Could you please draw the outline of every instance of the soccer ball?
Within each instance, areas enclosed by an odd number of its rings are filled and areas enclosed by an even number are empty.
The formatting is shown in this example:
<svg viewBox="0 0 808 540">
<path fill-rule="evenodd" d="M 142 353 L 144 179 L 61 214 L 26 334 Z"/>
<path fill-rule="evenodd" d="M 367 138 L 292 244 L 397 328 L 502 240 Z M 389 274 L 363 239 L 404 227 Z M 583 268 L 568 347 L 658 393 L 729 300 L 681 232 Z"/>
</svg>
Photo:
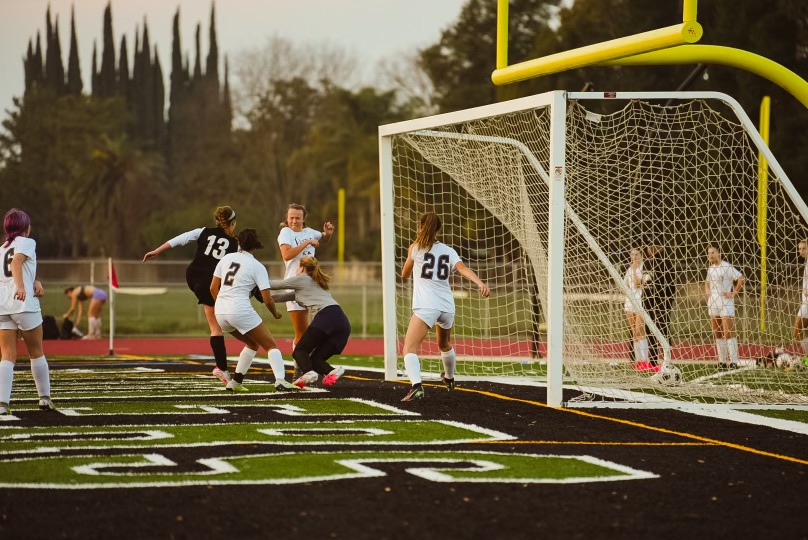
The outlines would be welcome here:
<svg viewBox="0 0 808 540">
<path fill-rule="evenodd" d="M 672 364 L 666 362 L 660 369 L 658 373 L 654 376 L 659 383 L 665 386 L 678 386 L 682 381 L 682 374 L 680 369 Z"/>
<path fill-rule="evenodd" d="M 650 273 L 646 272 L 644 272 L 641 277 L 641 281 L 642 285 L 646 285 L 651 281 L 652 277 Z"/>
</svg>

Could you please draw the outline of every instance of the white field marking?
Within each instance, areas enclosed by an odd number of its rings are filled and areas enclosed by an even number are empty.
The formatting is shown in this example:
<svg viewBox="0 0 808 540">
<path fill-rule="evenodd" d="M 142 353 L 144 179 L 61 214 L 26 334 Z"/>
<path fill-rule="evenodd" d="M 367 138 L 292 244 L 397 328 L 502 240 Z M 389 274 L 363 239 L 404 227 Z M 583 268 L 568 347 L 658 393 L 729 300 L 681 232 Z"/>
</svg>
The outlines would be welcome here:
<svg viewBox="0 0 808 540">
<path fill-rule="evenodd" d="M 91 412 L 92 408 L 90 407 L 77 407 L 73 408 L 60 408 L 56 410 L 63 415 L 68 416 L 82 416 L 82 414 L 77 411 L 90 410 Z"/>
<path fill-rule="evenodd" d="M 450 467 L 416 467 L 404 469 L 407 473 L 433 482 L 452 483 L 530 483 L 565 484 L 649 479 L 660 478 L 656 474 L 631 468 L 611 462 L 588 456 L 537 455 L 529 454 L 520 454 L 520 456 L 576 460 L 582 461 L 624 473 L 620 475 L 582 477 L 552 478 L 476 478 L 456 477 L 440 472 L 457 470 Z M 410 462 L 444 463 L 448 465 L 473 464 L 476 468 L 462 468 L 463 472 L 488 472 L 506 469 L 505 465 L 491 461 L 479 459 L 447 458 L 440 459 L 416 458 Z M 375 470 L 363 465 L 367 463 L 387 463 L 405 461 L 401 459 L 371 458 L 373 459 L 341 460 L 337 462 L 358 471 Z"/>
<path fill-rule="evenodd" d="M 384 410 L 390 411 L 403 416 L 422 416 L 418 413 L 417 413 L 389 405 L 380 403 L 370 400 L 359 398 L 347 398 L 347 400 L 365 404 Z"/>
<path fill-rule="evenodd" d="M 176 408 L 183 410 L 188 410 L 199 409 L 208 413 L 221 414 L 229 414 L 230 411 L 212 406 L 200 405 L 175 405 Z"/>
<path fill-rule="evenodd" d="M 161 401 L 169 398 L 208 398 L 215 394 L 224 395 L 230 395 L 224 390 L 224 386 L 218 385 L 221 389 L 212 390 L 205 393 L 177 394 L 158 392 L 147 394 L 135 391 L 126 393 L 125 395 L 117 395 L 114 393 L 102 396 L 105 401 L 131 399 L 135 397 L 146 397 L 159 398 Z M 248 392 L 240 395 L 245 395 L 251 397 L 276 397 L 280 399 L 287 398 L 299 392 L 310 393 L 328 393 L 329 391 L 324 389 L 307 387 L 300 390 L 291 392 L 281 392 L 277 391 L 269 392 Z M 70 401 L 82 401 L 99 397 L 97 393 L 68 392 L 59 392 L 57 399 L 59 402 Z M 37 398 L 36 394 L 27 394 L 18 396 L 21 398 Z"/>
<path fill-rule="evenodd" d="M 210 468 L 211 472 L 200 473 L 203 474 L 231 474 L 241 472 L 237 468 L 225 460 L 220 458 L 204 458 L 197 460 L 197 462 Z M 200 474 L 199 472 L 194 474 Z"/>
<path fill-rule="evenodd" d="M 716 379 L 721 379 L 730 376 L 734 375 L 743 371 L 754 370 L 756 366 L 752 365 L 747 365 L 738 368 L 722 372 L 718 372 L 708 375 L 702 376 L 686 382 L 691 383 L 700 383 L 711 380 Z"/>
<path fill-rule="evenodd" d="M 9 422 L 16 421 L 20 420 L 20 418 L 12 414 L 6 414 L 8 415 L 4 415 L 0 416 L 0 422 Z"/>
<path fill-rule="evenodd" d="M 376 441 L 370 440 L 358 441 L 287 441 L 254 439 L 246 440 L 215 440 L 208 442 L 177 444 L 162 443 L 157 446 L 164 448 L 182 448 L 223 446 L 235 444 L 271 444 L 288 446 L 307 445 L 327 446 L 334 445 L 363 445 L 386 446 L 405 445 L 410 446 L 459 444 L 495 440 L 515 440 L 517 437 L 471 425 L 439 420 L 401 419 L 375 419 L 371 420 L 359 420 L 315 421 L 306 424 L 353 424 L 357 422 L 391 423 L 414 422 L 437 423 L 458 427 L 477 433 L 488 435 L 489 438 L 475 437 L 420 441 Z M 63 448 L 40 446 L 24 450 L 18 449 L 0 450 L 0 454 L 23 454 L 49 452 L 59 452 L 63 450 L 83 450 L 141 448 L 137 446 L 128 446 L 124 443 L 131 441 L 152 440 L 148 438 L 130 438 L 124 439 L 101 439 L 84 438 L 89 442 L 97 441 L 115 444 L 72 446 Z M 153 429 L 141 429 L 127 432 L 92 431 L 62 434 L 44 433 L 49 436 L 54 435 L 80 435 L 91 436 L 108 434 L 119 435 L 130 435 L 136 433 L 164 435 L 156 438 L 173 437 L 171 434 Z M 31 439 L 30 435 L 22 434 L 2 436 L 3 429 L 20 429 L 0 426 L 0 442 L 4 439 Z M 184 424 L 182 428 L 195 427 L 233 426 L 231 423 Z M 246 429 L 256 426 L 265 425 L 269 422 L 253 422 L 240 424 Z M 117 428 L 136 428 L 142 426 L 126 425 L 111 425 L 104 427 Z M 149 425 L 148 428 L 164 427 L 169 428 L 178 427 L 174 424 Z M 328 430 L 339 429 L 329 426 Z M 300 430 L 307 429 L 301 426 Z"/>
<path fill-rule="evenodd" d="M 342 430 L 350 431 L 349 435 L 367 435 L 371 436 L 392 435 L 396 432 L 377 428 L 354 428 L 350 427 L 331 429 L 333 428 L 320 428 L 300 427 L 298 428 L 257 429 L 257 432 L 272 436 L 303 437 L 315 434 L 319 432 L 338 432 Z M 337 437 L 341 433 L 335 433 Z M 289 433 L 291 432 L 299 432 L 297 433 Z"/>
<path fill-rule="evenodd" d="M 231 408 L 248 407 L 269 408 L 282 415 L 296 417 L 304 417 L 328 415 L 333 416 L 374 416 L 380 414 L 376 412 L 351 413 L 329 412 L 308 412 L 305 408 L 289 403 L 274 403 L 267 401 L 259 402 L 252 401 L 248 402 L 221 403 L 214 405 L 190 404 L 174 405 L 177 409 L 182 409 L 184 414 L 229 414 Z M 421 416 L 421 414 L 368 400 L 357 398 L 339 398 L 338 401 L 352 401 L 401 416 Z M 93 411 L 92 407 L 74 407 L 63 409 L 57 409 L 57 411 L 67 416 L 119 416 L 123 414 L 140 414 L 140 412 L 125 413 L 119 412 L 81 414 L 79 411 Z M 170 415 L 179 413 L 169 411 L 163 412 L 148 412 L 142 414 L 155 415 Z"/>
<path fill-rule="evenodd" d="M 517 437 L 506 434 L 505 433 L 480 427 L 475 425 L 467 424 L 453 421 L 443 420 L 434 420 L 436 422 L 451 426 L 474 431 L 486 435 L 492 439 L 497 440 L 516 440 Z"/>
<path fill-rule="evenodd" d="M 34 483 L 28 484 L 0 483 L 0 488 L 43 489 L 63 489 L 72 490 L 114 488 L 144 488 L 228 485 L 281 485 L 364 478 L 384 477 L 388 475 L 383 471 L 362 465 L 363 463 L 384 462 L 414 462 L 421 461 L 437 463 L 458 461 L 468 463 L 475 461 L 466 456 L 493 455 L 513 455 L 508 453 L 484 451 L 458 452 L 434 450 L 416 452 L 420 456 L 427 454 L 436 454 L 444 457 L 427 458 L 421 457 L 415 458 L 403 457 L 386 459 L 378 457 L 334 460 L 357 472 L 305 477 L 290 479 L 256 480 L 217 480 L 209 477 L 199 480 L 121 483 L 75 484 L 46 484 Z M 582 478 L 580 482 L 600 482 L 612 480 L 652 479 L 660 477 L 652 473 L 633 469 L 628 467 L 589 456 L 575 456 L 519 454 L 521 456 L 563 458 L 577 459 L 609 467 L 625 473 L 630 476 Z M 210 467 L 207 461 L 224 461 L 230 459 L 243 459 L 267 457 L 271 454 L 255 454 L 242 456 L 232 456 L 224 458 L 211 458 L 197 461 Z M 556 479 L 541 479 L 531 478 L 518 480 L 519 483 L 571 483 L 569 478 L 562 482 Z M 19 462 L 39 458 L 33 457 L 9 459 L 8 462 Z M 337 454 L 367 454 L 367 451 L 345 451 Z M 462 454 L 462 458 L 445 458 L 447 454 Z M 273 455 L 278 456 L 294 455 L 298 453 L 288 452 Z M 335 452 L 309 452 L 309 454 L 332 454 Z M 457 482 L 470 482 L 464 479 L 451 479 Z M 489 480 L 489 482 L 506 482 L 509 480 Z M 96 455 L 70 457 L 79 457 L 98 458 Z M 401 454 L 400 450 L 391 453 Z"/>
<path fill-rule="evenodd" d="M 23 433 L 4 435 L 0 434 L 0 440 L 16 440 L 21 441 L 30 440 L 39 435 L 53 439 L 54 438 L 82 437 L 82 440 L 109 440 L 107 439 L 100 439 L 97 435 L 133 435 L 141 432 L 144 435 L 137 437 L 129 437 L 126 439 L 115 439 L 125 441 L 149 441 L 174 438 L 174 435 L 161 430 L 145 429 L 143 430 L 134 430 L 130 432 L 102 431 L 95 431 L 81 432 L 77 431 L 55 432 L 46 432 L 33 434 L 27 433 Z"/>
<path fill-rule="evenodd" d="M 732 409 L 702 408 L 694 408 L 689 407 L 678 409 L 685 412 L 697 415 L 723 419 L 742 423 L 768 427 L 776 429 L 805 435 L 808 434 L 808 424 L 803 422 L 792 421 L 763 416 Z"/>
<path fill-rule="evenodd" d="M 114 374 L 123 373 L 142 372 L 156 373 L 159 372 L 165 372 L 165 369 L 157 368 L 137 367 L 125 369 L 110 369 L 104 368 L 100 369 L 80 368 L 76 368 L 60 369 L 57 367 L 52 370 L 52 374 L 56 375 L 65 373 L 70 374 Z"/>
<path fill-rule="evenodd" d="M 102 469 L 123 467 L 132 468 L 137 468 L 158 466 L 171 467 L 178 465 L 169 459 L 159 454 L 144 454 L 143 457 L 145 461 L 132 463 L 93 463 L 81 466 L 71 467 L 77 474 L 94 475 L 105 475 L 118 476 L 123 473 L 109 472 L 101 472 Z"/>
</svg>

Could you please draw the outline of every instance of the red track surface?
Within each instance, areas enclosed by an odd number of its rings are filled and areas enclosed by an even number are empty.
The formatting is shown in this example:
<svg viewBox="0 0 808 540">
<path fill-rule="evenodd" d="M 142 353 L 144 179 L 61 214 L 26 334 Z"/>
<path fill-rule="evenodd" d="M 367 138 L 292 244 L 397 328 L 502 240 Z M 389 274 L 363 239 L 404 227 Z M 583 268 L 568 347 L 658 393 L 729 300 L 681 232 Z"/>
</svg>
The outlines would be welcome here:
<svg viewBox="0 0 808 540">
<path fill-rule="evenodd" d="M 114 355 L 211 355 L 209 338 L 200 336 L 192 338 L 121 338 L 114 341 Z M 456 340 L 454 346 L 459 355 L 473 354 L 483 356 L 504 356 L 527 357 L 531 355 L 529 341 L 513 342 L 490 340 L 482 345 L 479 340 L 473 348 L 468 340 Z M 50 340 L 44 342 L 45 353 L 49 356 L 104 356 L 109 354 L 109 339 L 99 340 Z M 715 347 L 710 345 L 680 344 L 674 346 L 672 352 L 673 360 L 700 360 L 715 358 Z M 383 356 L 383 341 L 380 337 L 373 339 L 350 339 L 343 354 L 348 355 L 362 355 Z M 596 353 L 606 358 L 623 359 L 628 357 L 627 343 L 605 343 L 595 347 Z M 758 358 L 770 352 L 771 348 L 753 344 L 740 345 L 740 358 Z M 226 344 L 229 355 L 236 355 L 243 349 L 240 341 L 227 337 Z M 421 355 L 437 355 L 438 351 L 434 338 L 421 346 Z M 292 339 L 278 339 L 277 343 L 281 351 L 285 354 L 291 353 Z M 546 343 L 542 342 L 539 346 L 540 356 L 546 356 Z M 24 344 L 19 341 L 20 356 L 27 356 Z"/>
<path fill-rule="evenodd" d="M 114 355 L 212 355 L 208 337 L 196 337 L 194 338 L 130 338 L 114 339 Z M 49 356 L 103 356 L 109 354 L 109 339 L 99 340 L 48 340 L 44 342 L 45 354 Z M 350 355 L 381 355 L 383 350 L 383 341 L 379 339 L 352 339 L 348 344 L 343 354 Z M 229 355 L 236 355 L 242 350 L 242 343 L 228 337 L 225 341 Z M 291 353 L 292 339 L 278 339 L 277 343 L 283 353 Z M 21 340 L 19 344 L 20 356 L 28 356 Z"/>
</svg>

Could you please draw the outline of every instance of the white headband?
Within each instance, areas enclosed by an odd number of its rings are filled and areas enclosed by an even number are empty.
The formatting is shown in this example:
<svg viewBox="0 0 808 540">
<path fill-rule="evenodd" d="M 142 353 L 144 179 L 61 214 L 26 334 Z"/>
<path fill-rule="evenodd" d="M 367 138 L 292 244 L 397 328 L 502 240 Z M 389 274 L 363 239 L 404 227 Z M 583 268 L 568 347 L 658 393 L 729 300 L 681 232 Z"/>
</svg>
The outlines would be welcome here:
<svg viewBox="0 0 808 540">
<path fill-rule="evenodd" d="M 232 221 L 236 216 L 236 214 L 234 210 L 233 210 L 231 215 L 228 219 L 228 221 Z"/>
</svg>

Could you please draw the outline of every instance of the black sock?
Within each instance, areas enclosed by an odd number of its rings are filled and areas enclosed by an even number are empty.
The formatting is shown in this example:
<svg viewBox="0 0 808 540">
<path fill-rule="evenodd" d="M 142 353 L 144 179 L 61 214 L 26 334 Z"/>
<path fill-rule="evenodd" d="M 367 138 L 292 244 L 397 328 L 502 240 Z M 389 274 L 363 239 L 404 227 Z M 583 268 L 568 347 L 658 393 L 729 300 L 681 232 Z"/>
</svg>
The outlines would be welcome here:
<svg viewBox="0 0 808 540">
<path fill-rule="evenodd" d="M 412 386 L 413 389 L 417 389 L 422 387 L 422 383 L 416 383 L 412 385 Z"/>
<path fill-rule="evenodd" d="M 245 375 L 238 372 L 235 372 L 232 377 L 236 382 L 241 383 L 243 382 Z"/>
<path fill-rule="evenodd" d="M 227 355 L 224 336 L 210 336 L 210 345 L 215 359 L 216 365 L 221 371 L 227 371 Z"/>
</svg>

